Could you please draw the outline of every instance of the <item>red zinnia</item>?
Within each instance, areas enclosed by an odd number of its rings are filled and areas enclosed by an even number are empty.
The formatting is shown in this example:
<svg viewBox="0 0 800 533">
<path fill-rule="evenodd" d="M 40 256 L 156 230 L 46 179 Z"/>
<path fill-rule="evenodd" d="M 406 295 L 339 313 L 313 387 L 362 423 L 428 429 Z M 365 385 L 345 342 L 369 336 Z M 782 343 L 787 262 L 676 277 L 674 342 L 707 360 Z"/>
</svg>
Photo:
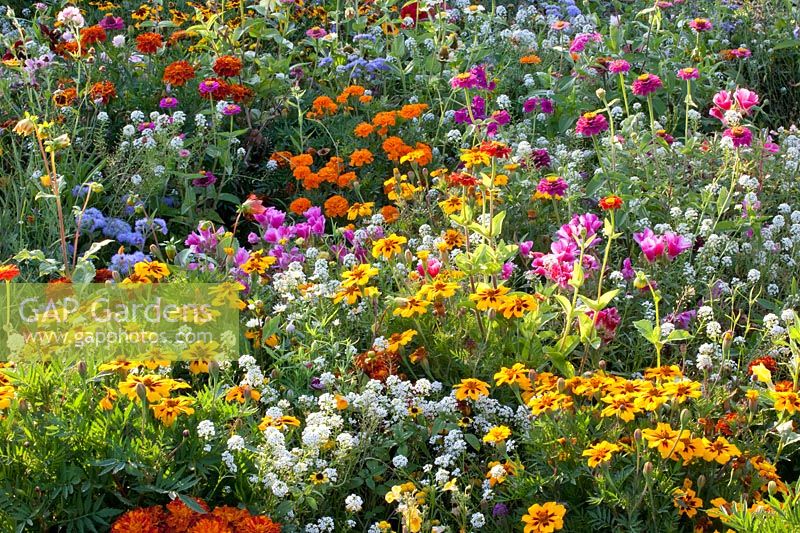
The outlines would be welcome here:
<svg viewBox="0 0 800 533">
<path fill-rule="evenodd" d="M 623 203 L 622 199 L 619 196 L 611 194 L 603 198 L 599 201 L 599 207 L 604 211 L 617 209 L 621 207 Z"/>
<path fill-rule="evenodd" d="M 162 80 L 166 83 L 176 87 L 182 86 L 195 77 L 195 71 L 191 64 L 184 60 L 180 60 L 172 63 L 165 68 L 164 74 Z"/>
<path fill-rule="evenodd" d="M 19 268 L 15 265 L 11 264 L 5 265 L 0 265 L 0 281 L 10 281 L 20 274 Z"/>
<path fill-rule="evenodd" d="M 243 65 L 241 60 L 236 57 L 228 55 L 224 55 L 217 58 L 212 68 L 217 75 L 223 77 L 232 77 L 236 76 L 241 72 Z"/>
</svg>

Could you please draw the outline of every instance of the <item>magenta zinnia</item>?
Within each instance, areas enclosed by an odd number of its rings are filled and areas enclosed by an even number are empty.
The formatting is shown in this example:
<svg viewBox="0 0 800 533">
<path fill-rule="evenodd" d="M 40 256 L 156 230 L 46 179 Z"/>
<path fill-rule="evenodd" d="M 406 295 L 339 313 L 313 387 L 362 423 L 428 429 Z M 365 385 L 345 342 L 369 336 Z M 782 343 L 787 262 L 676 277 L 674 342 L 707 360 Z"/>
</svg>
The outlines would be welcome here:
<svg viewBox="0 0 800 533">
<path fill-rule="evenodd" d="M 608 129 L 609 127 L 606 117 L 604 115 L 593 112 L 586 112 L 579 119 L 576 126 L 576 132 L 585 137 L 590 137 L 600 133 Z"/>
<path fill-rule="evenodd" d="M 646 96 L 656 91 L 663 86 L 662 80 L 657 75 L 646 73 L 637 77 L 637 78 L 632 85 L 632 91 L 635 95 Z"/>
</svg>

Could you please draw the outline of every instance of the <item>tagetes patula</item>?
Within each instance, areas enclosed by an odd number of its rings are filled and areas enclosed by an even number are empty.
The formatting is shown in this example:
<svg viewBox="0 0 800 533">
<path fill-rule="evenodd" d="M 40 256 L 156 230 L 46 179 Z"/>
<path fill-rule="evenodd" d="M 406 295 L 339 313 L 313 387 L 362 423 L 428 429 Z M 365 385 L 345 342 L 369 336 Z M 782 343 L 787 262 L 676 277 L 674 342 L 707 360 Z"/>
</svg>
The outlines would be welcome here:
<svg viewBox="0 0 800 533">
<path fill-rule="evenodd" d="M 612 458 L 614 453 L 618 452 L 621 448 L 616 444 L 605 441 L 600 442 L 591 446 L 582 452 L 582 456 L 587 457 L 587 463 L 589 467 L 594 468 L 601 464 L 607 464 Z"/>
<path fill-rule="evenodd" d="M 449 282 L 438 279 L 421 286 L 418 292 L 418 296 L 431 301 L 441 298 L 448 298 L 453 296 L 459 287 L 458 283 Z"/>
<path fill-rule="evenodd" d="M 563 529 L 563 519 L 566 513 L 565 507 L 555 502 L 547 502 L 543 504 L 535 504 L 529 507 L 526 514 L 521 518 L 524 525 L 524 533 L 550 533 Z"/>
<path fill-rule="evenodd" d="M 667 458 L 681 447 L 679 431 L 672 429 L 671 424 L 662 422 L 657 424 L 657 428 L 642 430 L 642 436 L 647 442 L 649 448 L 654 448 L 658 450 L 662 458 Z"/>
<path fill-rule="evenodd" d="M 269 255 L 264 255 L 261 250 L 253 252 L 247 260 L 241 267 L 244 272 L 248 274 L 255 273 L 263 275 L 269 267 L 273 265 L 277 261 L 276 257 Z"/>
<path fill-rule="evenodd" d="M 720 436 L 713 442 L 711 442 L 706 439 L 703 440 L 704 448 L 703 459 L 708 462 L 715 461 L 720 464 L 726 464 L 733 458 L 738 457 L 741 453 L 738 447 L 728 442 L 726 438 Z"/>
<path fill-rule="evenodd" d="M 290 427 L 300 427 L 300 421 L 295 417 L 286 415 L 278 417 L 265 416 L 258 425 L 258 429 L 263 432 L 269 427 L 274 427 L 282 431 Z"/>
<path fill-rule="evenodd" d="M 615 416 L 627 422 L 632 421 L 637 413 L 642 411 L 635 405 L 633 396 L 626 394 L 620 394 L 613 396 L 605 396 L 600 400 L 608 404 L 601 412 L 601 417 L 610 417 Z"/>
<path fill-rule="evenodd" d="M 147 375 L 143 376 L 135 375 L 129 375 L 125 380 L 119 384 L 119 391 L 131 400 L 138 401 L 139 397 L 138 390 L 142 390 L 148 402 L 154 402 L 170 395 L 171 389 L 170 383 L 163 377 L 156 375 Z"/>
<path fill-rule="evenodd" d="M 139 262 L 134 265 L 134 273 L 141 277 L 156 281 L 160 280 L 168 276 L 170 273 L 169 269 L 166 264 L 158 261 L 152 261 L 148 262 Z"/>
<path fill-rule="evenodd" d="M 463 197 L 459 196 L 450 196 L 448 199 L 440 202 L 438 204 L 444 212 L 445 214 L 449 215 L 455 213 L 460 213 L 463 209 L 465 204 Z"/>
<path fill-rule="evenodd" d="M 489 391 L 488 384 L 475 378 L 463 378 L 460 383 L 454 386 L 456 398 L 457 400 L 462 401 L 468 398 L 476 402 L 481 397 L 489 395 Z"/>
<path fill-rule="evenodd" d="M 511 430 L 506 426 L 495 426 L 489 430 L 483 438 L 483 442 L 486 443 L 495 445 L 504 442 L 511 434 Z"/>
<path fill-rule="evenodd" d="M 375 276 L 379 273 L 378 269 L 367 263 L 362 263 L 355 266 L 351 269 L 342 273 L 342 285 L 347 287 L 348 286 L 357 285 L 364 286 L 369 282 L 371 278 Z"/>
<path fill-rule="evenodd" d="M 394 234 L 388 236 L 377 240 L 373 243 L 372 254 L 374 258 L 382 257 L 386 260 L 389 260 L 393 255 L 401 253 L 403 244 L 407 242 L 407 238 Z"/>
<path fill-rule="evenodd" d="M 347 212 L 347 219 L 352 221 L 360 217 L 370 216 L 372 214 L 374 206 L 374 202 L 359 203 L 357 202 L 351 205 Z"/>
<path fill-rule="evenodd" d="M 475 302 L 478 310 L 486 310 L 490 309 L 499 310 L 507 301 L 506 295 L 510 289 L 502 285 L 495 287 L 489 284 L 483 283 L 479 283 L 476 288 L 474 294 L 469 295 L 469 299 Z"/>
<path fill-rule="evenodd" d="M 668 397 L 680 404 L 689 399 L 695 399 L 702 396 L 701 386 L 698 382 L 687 380 L 681 381 L 669 382 L 664 384 L 663 388 Z"/>
<path fill-rule="evenodd" d="M 239 297 L 239 293 L 245 289 L 244 285 L 238 282 L 234 281 L 221 283 L 214 286 L 209 289 L 209 293 L 213 297 L 212 304 L 215 306 L 228 306 L 232 309 L 245 310 L 246 304 Z"/>
<path fill-rule="evenodd" d="M 391 335 L 388 340 L 389 345 L 388 350 L 391 352 L 397 352 L 401 346 L 407 345 L 417 334 L 416 330 L 410 329 L 400 333 L 396 333 Z"/>
<path fill-rule="evenodd" d="M 230 388 L 226 394 L 225 401 L 231 402 L 235 401 L 242 404 L 248 399 L 252 399 L 256 403 L 261 397 L 261 393 L 248 385 L 243 385 L 241 386 L 235 386 Z"/>
<path fill-rule="evenodd" d="M 162 399 L 161 402 L 150 406 L 154 413 L 155 417 L 168 427 L 172 426 L 180 414 L 192 415 L 195 411 L 191 406 L 194 402 L 193 398 L 183 396 L 179 397 Z"/>
<path fill-rule="evenodd" d="M 515 318 L 520 318 L 526 314 L 537 310 L 539 305 L 537 299 L 532 295 L 524 293 L 514 293 L 507 296 L 505 300 L 500 306 L 498 310 L 502 313 L 504 317 L 508 319 Z"/>
<path fill-rule="evenodd" d="M 396 316 L 401 316 L 405 318 L 410 318 L 416 315 L 422 315 L 427 312 L 427 308 L 430 304 L 430 302 L 414 296 L 406 298 L 396 298 L 397 305 L 392 314 Z"/>
<path fill-rule="evenodd" d="M 692 488 L 692 482 L 686 478 L 683 488 L 676 488 L 673 492 L 674 505 L 677 509 L 679 515 L 685 515 L 689 518 L 694 517 L 697 513 L 697 509 L 703 506 L 703 501 L 696 496 L 696 492 Z"/>
<path fill-rule="evenodd" d="M 500 371 L 494 374 L 495 385 L 499 386 L 504 384 L 513 385 L 525 381 L 530 382 L 528 375 L 529 375 L 530 371 L 523 363 L 516 363 L 511 367 L 501 367 Z"/>
<path fill-rule="evenodd" d="M 188 346 L 181 354 L 184 359 L 191 360 L 214 360 L 220 351 L 220 344 L 215 341 L 206 342 L 204 341 L 197 341 Z"/>
<path fill-rule="evenodd" d="M 780 413 L 785 412 L 791 415 L 793 415 L 800 410 L 800 395 L 793 391 L 777 391 L 772 393 L 772 395 L 774 402 L 774 409 Z"/>
</svg>

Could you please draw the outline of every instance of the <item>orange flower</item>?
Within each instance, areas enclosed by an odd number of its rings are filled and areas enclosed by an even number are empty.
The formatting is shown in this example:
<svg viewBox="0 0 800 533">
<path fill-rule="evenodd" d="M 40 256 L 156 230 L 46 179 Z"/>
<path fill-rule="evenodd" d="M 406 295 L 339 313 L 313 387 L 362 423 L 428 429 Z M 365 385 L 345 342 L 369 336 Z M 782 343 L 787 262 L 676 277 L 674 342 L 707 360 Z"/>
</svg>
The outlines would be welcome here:
<svg viewBox="0 0 800 533">
<path fill-rule="evenodd" d="M 20 274 L 19 268 L 15 265 L 11 264 L 5 265 L 0 265 L 0 281 L 10 281 Z"/>
<path fill-rule="evenodd" d="M 172 63 L 165 68 L 164 74 L 162 79 L 164 83 L 177 87 L 182 86 L 195 77 L 195 70 L 187 61 L 181 60 Z"/>
<path fill-rule="evenodd" d="M 302 197 L 300 197 L 291 202 L 289 206 L 289 210 L 294 214 L 301 215 L 307 211 L 313 205 L 309 199 Z"/>
<path fill-rule="evenodd" d="M 538 55 L 534 54 L 530 54 L 532 55 L 527 55 L 520 58 L 519 62 L 522 64 L 539 64 L 543 61 L 541 59 Z"/>
<path fill-rule="evenodd" d="M 348 172 L 339 175 L 337 179 L 337 185 L 340 187 L 344 187 L 348 186 L 351 182 L 356 180 L 356 174 L 353 172 Z"/>
<path fill-rule="evenodd" d="M 388 127 L 396 125 L 396 111 L 387 111 L 385 112 L 380 112 L 375 115 L 372 122 L 375 127 L 379 128 L 378 132 L 380 135 L 384 135 L 388 132 Z"/>
<path fill-rule="evenodd" d="M 399 211 L 395 206 L 388 205 L 381 208 L 380 212 L 384 219 L 385 223 L 391 223 L 395 221 L 399 218 Z"/>
<path fill-rule="evenodd" d="M 163 39 L 160 34 L 149 32 L 140 34 L 136 38 L 136 47 L 138 51 L 144 54 L 155 54 L 163 45 Z"/>
<path fill-rule="evenodd" d="M 365 149 L 360 149 L 355 151 L 351 154 L 349 162 L 350 166 L 360 167 L 366 164 L 371 164 L 374 160 L 373 154 L 369 150 Z"/>
<path fill-rule="evenodd" d="M 365 94 L 365 90 L 364 87 L 357 85 L 353 85 L 344 89 L 336 98 L 337 102 L 342 104 L 347 102 L 348 98 L 352 96 L 361 96 Z"/>
<path fill-rule="evenodd" d="M 216 59 L 212 68 L 217 75 L 223 77 L 232 77 L 236 76 L 241 72 L 243 65 L 241 60 L 236 57 L 228 55 L 223 55 Z"/>
<path fill-rule="evenodd" d="M 111 533 L 157 533 L 161 531 L 161 523 L 163 519 L 163 511 L 160 506 L 135 509 L 127 512 L 117 519 L 111 527 Z"/>
<path fill-rule="evenodd" d="M 336 113 L 338 109 L 338 107 L 329 96 L 320 96 L 315 99 L 312 103 L 312 113 L 316 116 L 332 115 Z"/>
<path fill-rule="evenodd" d="M 599 207 L 603 210 L 613 210 L 617 209 L 621 207 L 623 203 L 622 199 L 618 196 L 614 195 L 610 195 L 603 198 L 599 201 Z"/>
<path fill-rule="evenodd" d="M 234 102 L 239 103 L 246 101 L 250 99 L 254 96 L 254 91 L 251 89 L 242 85 L 236 84 L 230 84 L 228 87 L 228 91 L 230 95 Z"/>
<path fill-rule="evenodd" d="M 54 104 L 58 107 L 65 107 L 70 105 L 75 102 L 78 96 L 77 91 L 74 87 L 69 87 L 62 90 L 57 91 L 53 94 L 53 98 Z"/>
<path fill-rule="evenodd" d="M 324 206 L 324 211 L 327 216 L 332 217 L 340 217 L 345 215 L 349 208 L 349 204 L 346 199 L 339 195 L 334 195 L 325 201 Z"/>
<path fill-rule="evenodd" d="M 296 156 L 290 156 L 289 161 L 289 166 L 293 169 L 299 166 L 305 166 L 310 167 L 313 163 L 313 158 L 310 154 L 304 153 Z"/>
<path fill-rule="evenodd" d="M 220 518 L 211 516 L 213 517 L 204 517 L 197 521 L 191 528 L 187 530 L 187 533 L 232 533 L 233 531 L 226 523 L 225 521 Z"/>
<path fill-rule="evenodd" d="M 404 105 L 398 113 L 404 119 L 408 120 L 419 117 L 429 106 L 423 103 L 418 103 L 416 104 L 410 104 Z"/>
<path fill-rule="evenodd" d="M 382 144 L 382 148 L 386 153 L 389 160 L 394 161 L 399 161 L 400 158 L 412 151 L 411 147 L 405 144 L 401 138 L 394 136 L 387 138 Z"/>
<path fill-rule="evenodd" d="M 86 48 L 97 42 L 102 42 L 106 41 L 107 37 L 105 30 L 98 25 L 95 25 L 80 29 L 80 39 L 81 47 Z"/>
<path fill-rule="evenodd" d="M 356 126 L 354 130 L 354 134 L 356 137 L 363 138 L 367 137 L 374 131 L 374 127 L 370 124 L 365 122 L 362 122 Z"/>
<path fill-rule="evenodd" d="M 263 516 L 253 516 L 243 520 L 238 524 L 237 531 L 239 533 L 281 533 L 281 525 L 273 522 L 270 518 Z"/>
<path fill-rule="evenodd" d="M 100 101 L 104 104 L 106 104 L 113 98 L 117 96 L 116 90 L 114 84 L 109 81 L 101 81 L 92 85 L 89 91 L 89 94 L 92 100 L 96 101 Z"/>
</svg>

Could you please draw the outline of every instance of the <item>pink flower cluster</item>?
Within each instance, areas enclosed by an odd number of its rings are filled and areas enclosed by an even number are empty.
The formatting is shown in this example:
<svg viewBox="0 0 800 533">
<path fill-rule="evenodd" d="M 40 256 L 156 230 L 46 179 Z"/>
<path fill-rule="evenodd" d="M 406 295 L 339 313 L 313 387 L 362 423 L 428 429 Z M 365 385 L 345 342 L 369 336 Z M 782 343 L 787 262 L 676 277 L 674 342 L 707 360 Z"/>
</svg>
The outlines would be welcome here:
<svg viewBox="0 0 800 533">
<path fill-rule="evenodd" d="M 727 120 L 724 114 L 728 111 L 734 111 L 743 116 L 749 115 L 751 109 L 759 103 L 759 98 L 758 94 L 747 89 L 740 88 L 732 93 L 728 91 L 719 91 L 713 98 L 714 107 L 708 113 L 719 120 L 727 126 Z"/>
<path fill-rule="evenodd" d="M 663 235 L 656 235 L 650 228 L 646 228 L 644 231 L 633 234 L 634 241 L 639 245 L 647 261 L 651 263 L 666 255 L 667 259 L 671 261 L 679 255 L 688 250 L 692 247 L 692 243 L 686 238 L 673 232 L 667 232 Z"/>
<path fill-rule="evenodd" d="M 531 252 L 532 242 L 528 241 L 520 244 L 520 253 L 524 256 L 532 259 L 531 270 L 535 275 L 542 276 L 563 288 L 567 287 L 572 277 L 575 262 L 581 257 L 581 247 L 584 251 L 582 264 L 585 269 L 592 270 L 599 270 L 599 262 L 588 250 L 600 242 L 597 233 L 604 223 L 596 215 L 588 213 L 580 215 L 575 215 L 569 223 L 562 226 L 556 234 L 557 238 L 551 245 L 550 253 Z"/>
</svg>

